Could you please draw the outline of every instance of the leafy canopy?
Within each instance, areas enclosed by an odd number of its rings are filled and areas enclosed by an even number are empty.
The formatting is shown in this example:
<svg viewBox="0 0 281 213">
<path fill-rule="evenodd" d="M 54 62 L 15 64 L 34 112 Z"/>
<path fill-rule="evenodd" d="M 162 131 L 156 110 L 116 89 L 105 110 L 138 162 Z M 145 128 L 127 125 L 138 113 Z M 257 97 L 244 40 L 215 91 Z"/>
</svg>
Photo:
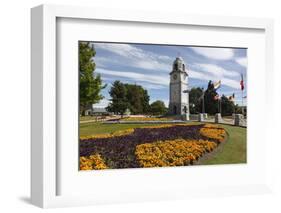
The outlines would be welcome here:
<svg viewBox="0 0 281 213">
<path fill-rule="evenodd" d="M 106 86 L 107 85 L 102 86 L 102 81 L 100 75 L 95 75 L 94 71 L 96 66 L 94 61 L 93 58 L 94 57 L 96 53 L 93 45 L 89 42 L 79 42 L 79 70 L 80 86 L 79 84 L 80 90 L 80 111 L 82 112 L 93 104 L 98 103 L 103 97 L 101 94 L 101 90 L 105 88 Z"/>
</svg>

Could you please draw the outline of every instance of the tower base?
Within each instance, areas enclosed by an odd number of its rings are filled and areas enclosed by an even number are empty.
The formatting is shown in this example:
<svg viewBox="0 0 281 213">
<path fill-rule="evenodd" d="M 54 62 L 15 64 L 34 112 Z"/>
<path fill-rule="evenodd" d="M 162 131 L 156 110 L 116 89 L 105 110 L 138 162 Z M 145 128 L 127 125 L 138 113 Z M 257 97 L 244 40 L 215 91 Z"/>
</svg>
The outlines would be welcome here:
<svg viewBox="0 0 281 213">
<path fill-rule="evenodd" d="M 189 115 L 188 113 L 186 114 L 181 115 L 183 121 L 189 121 L 190 120 Z"/>
</svg>

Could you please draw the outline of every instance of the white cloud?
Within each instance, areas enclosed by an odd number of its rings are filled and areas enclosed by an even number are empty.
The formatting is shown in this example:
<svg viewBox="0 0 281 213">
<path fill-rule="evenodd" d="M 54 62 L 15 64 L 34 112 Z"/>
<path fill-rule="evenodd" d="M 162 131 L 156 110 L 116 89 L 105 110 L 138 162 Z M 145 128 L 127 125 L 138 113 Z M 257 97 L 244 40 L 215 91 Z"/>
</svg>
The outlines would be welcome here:
<svg viewBox="0 0 281 213">
<path fill-rule="evenodd" d="M 202 80 L 212 80 L 206 75 L 205 75 L 201 72 L 200 72 L 193 70 L 189 70 L 188 73 L 190 78 L 192 78 Z"/>
<path fill-rule="evenodd" d="M 235 80 L 227 78 L 223 78 L 221 79 L 222 85 L 225 85 L 235 89 L 240 89 L 240 84 L 239 80 Z"/>
<path fill-rule="evenodd" d="M 141 84 L 144 88 L 149 89 L 163 89 L 168 85 L 162 85 L 151 83 L 142 82 Z"/>
<path fill-rule="evenodd" d="M 234 56 L 234 50 L 229 48 L 219 48 L 201 47 L 191 47 L 192 50 L 198 54 L 199 54 L 211 59 L 222 60 L 229 60 L 233 58 Z"/>
<path fill-rule="evenodd" d="M 136 82 L 143 82 L 152 83 L 158 85 L 162 85 L 167 86 L 169 83 L 169 78 L 168 76 L 154 75 L 145 75 L 140 73 L 132 72 L 117 71 L 111 70 L 101 69 L 97 69 L 96 72 L 102 74 L 108 75 L 115 76 L 123 78 L 128 78 Z"/>
<path fill-rule="evenodd" d="M 234 79 L 238 77 L 239 77 L 239 73 L 235 71 L 230 71 L 216 65 L 210 64 L 195 64 L 194 66 L 195 68 L 201 71 L 193 70 L 189 70 L 190 76 L 192 78 L 209 81 L 209 80 L 216 81 L 214 82 L 221 80 L 223 86 L 224 85 L 230 87 L 234 89 L 238 89 L 240 88 L 240 84 L 239 80 Z"/>
<path fill-rule="evenodd" d="M 167 72 L 170 71 L 173 59 L 168 56 L 164 55 L 160 55 L 141 49 L 129 44 L 120 44 L 100 43 L 96 43 L 94 47 L 98 48 L 111 52 L 118 55 L 122 57 L 122 60 L 112 60 L 112 58 L 104 58 L 100 61 L 104 64 L 105 60 L 109 63 L 115 63 L 124 65 L 125 64 L 132 67 L 141 68 L 151 70 L 163 70 Z"/>
<path fill-rule="evenodd" d="M 242 57 L 240 58 L 236 58 L 235 61 L 242 66 L 247 67 L 247 62 L 248 64 L 247 59 L 246 57 Z"/>
<path fill-rule="evenodd" d="M 107 107 L 110 101 L 107 99 L 105 98 L 99 101 L 101 102 L 94 104 L 93 103 L 93 107 L 98 108 L 103 108 Z"/>
<path fill-rule="evenodd" d="M 94 47 L 117 54 L 120 58 L 110 57 L 96 57 L 97 65 L 97 72 L 106 75 L 114 78 L 118 77 L 136 82 L 141 82 L 147 89 L 160 89 L 169 85 L 169 77 L 168 73 L 171 69 L 172 63 L 174 59 L 165 55 L 160 55 L 150 52 L 129 44 L 96 43 Z M 224 68 L 214 64 L 195 64 L 191 66 L 195 69 L 193 69 L 188 71 L 190 78 L 209 81 L 208 80 L 216 81 L 221 80 L 222 84 L 239 90 L 239 80 L 234 80 L 239 78 L 239 73 L 235 71 L 224 69 Z M 234 55 L 234 50 L 227 48 L 213 48 L 195 47 L 191 47 L 192 50 L 199 54 L 212 59 L 221 60 L 226 60 L 233 59 Z M 108 63 L 112 63 L 130 66 L 131 67 L 149 70 L 159 71 L 166 75 L 153 75 L 149 73 L 146 75 L 141 73 L 128 71 L 128 72 L 109 70 L 105 68 Z M 241 57 L 237 63 L 244 63 Z"/>
<path fill-rule="evenodd" d="M 214 64 L 195 64 L 194 66 L 198 68 L 200 71 L 207 72 L 212 75 L 219 79 L 225 77 L 238 77 L 239 75 L 239 73 L 238 72 L 224 69 L 224 68 Z"/>
</svg>

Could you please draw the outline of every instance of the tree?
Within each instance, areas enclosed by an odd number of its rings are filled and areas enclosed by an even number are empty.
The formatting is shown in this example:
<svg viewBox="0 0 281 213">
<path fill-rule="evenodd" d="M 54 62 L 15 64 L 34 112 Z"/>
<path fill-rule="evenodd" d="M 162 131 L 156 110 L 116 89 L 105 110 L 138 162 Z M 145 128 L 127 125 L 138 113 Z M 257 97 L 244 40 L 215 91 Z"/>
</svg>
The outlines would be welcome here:
<svg viewBox="0 0 281 213">
<path fill-rule="evenodd" d="M 210 114 L 214 114 L 219 112 L 219 105 L 221 106 L 222 110 L 221 114 L 223 115 L 221 116 L 231 115 L 236 111 L 238 110 L 238 106 L 235 107 L 234 103 L 230 100 L 224 95 L 220 98 L 221 104 L 218 99 L 215 98 L 218 94 L 215 89 L 212 81 L 209 81 L 208 84 L 204 97 L 203 95 L 204 90 L 203 89 L 203 88 L 196 87 L 198 88 L 192 88 L 189 94 L 190 112 L 193 113 L 197 113 L 202 112 L 203 97 L 204 99 L 205 108 L 205 112 L 206 112 Z"/>
<path fill-rule="evenodd" d="M 164 102 L 159 100 L 158 100 L 154 102 L 150 105 L 151 113 L 155 115 L 163 115 L 167 113 L 167 108 L 165 106 Z"/>
<path fill-rule="evenodd" d="M 218 113 L 218 100 L 215 99 L 215 96 L 218 95 L 218 94 L 214 88 L 214 85 L 212 81 L 209 81 L 207 89 L 204 96 L 205 98 L 205 111 L 210 114 L 213 114 Z"/>
<path fill-rule="evenodd" d="M 225 95 L 222 95 L 221 100 L 221 106 L 222 110 L 221 108 L 222 111 L 221 112 L 222 116 L 228 116 L 233 114 L 235 109 L 235 106 L 233 102 L 228 99 Z"/>
<path fill-rule="evenodd" d="M 127 96 L 126 96 L 128 101 L 129 107 L 130 110 L 132 114 L 139 114 L 143 112 L 143 110 L 142 97 L 141 99 L 142 94 L 141 87 L 140 87 L 136 85 L 129 84 L 125 84 L 125 86 L 127 90 Z"/>
<path fill-rule="evenodd" d="M 129 107 L 130 110 L 132 114 L 137 114 L 148 113 L 149 111 L 149 100 L 150 98 L 147 91 L 142 86 L 134 84 L 125 84 L 125 86 L 127 90 L 127 94 L 126 96 L 128 101 Z"/>
<path fill-rule="evenodd" d="M 79 84 L 80 90 L 80 114 L 83 115 L 85 114 L 85 110 L 91 106 L 91 105 L 99 102 L 103 97 L 101 94 L 101 90 L 105 88 L 106 86 L 107 85 L 102 86 L 102 81 L 100 75 L 95 75 L 94 70 L 95 72 L 95 63 L 93 59 L 96 53 L 94 49 L 94 46 L 89 42 L 79 42 L 79 68 L 80 86 Z"/>
<path fill-rule="evenodd" d="M 143 101 L 143 112 L 145 113 L 149 113 L 150 111 L 150 105 L 149 103 L 150 99 L 150 95 L 149 97 L 148 92 L 147 90 L 143 90 L 142 103 Z"/>
<path fill-rule="evenodd" d="M 189 93 L 189 104 L 190 112 L 191 114 L 195 114 L 201 112 L 202 112 L 203 93 L 203 89 L 199 87 L 195 88 L 192 88 Z"/>
<path fill-rule="evenodd" d="M 150 98 L 147 91 L 142 86 L 134 84 L 123 84 L 123 83 L 119 81 L 115 81 L 109 93 L 111 97 L 111 102 L 108 107 L 107 109 L 112 112 L 117 113 L 123 114 L 127 108 L 129 109 L 132 114 L 137 114 L 148 113 L 150 108 L 149 101 Z"/>
<path fill-rule="evenodd" d="M 109 93 L 111 97 L 111 102 L 108 106 L 107 109 L 109 112 L 113 112 L 116 114 L 121 114 L 122 117 L 129 106 L 129 104 L 127 98 L 127 89 L 124 84 L 119 81 L 115 81 L 109 92 Z"/>
</svg>

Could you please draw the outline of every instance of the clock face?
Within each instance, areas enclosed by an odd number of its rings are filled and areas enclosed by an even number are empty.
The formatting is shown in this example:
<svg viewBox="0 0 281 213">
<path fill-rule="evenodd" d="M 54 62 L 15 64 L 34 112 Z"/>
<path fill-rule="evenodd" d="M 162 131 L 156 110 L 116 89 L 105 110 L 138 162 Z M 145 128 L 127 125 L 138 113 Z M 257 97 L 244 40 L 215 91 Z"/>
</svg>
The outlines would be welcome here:
<svg viewBox="0 0 281 213">
<path fill-rule="evenodd" d="M 177 75 L 175 73 L 173 76 L 174 81 L 175 80 L 177 79 Z"/>
</svg>

